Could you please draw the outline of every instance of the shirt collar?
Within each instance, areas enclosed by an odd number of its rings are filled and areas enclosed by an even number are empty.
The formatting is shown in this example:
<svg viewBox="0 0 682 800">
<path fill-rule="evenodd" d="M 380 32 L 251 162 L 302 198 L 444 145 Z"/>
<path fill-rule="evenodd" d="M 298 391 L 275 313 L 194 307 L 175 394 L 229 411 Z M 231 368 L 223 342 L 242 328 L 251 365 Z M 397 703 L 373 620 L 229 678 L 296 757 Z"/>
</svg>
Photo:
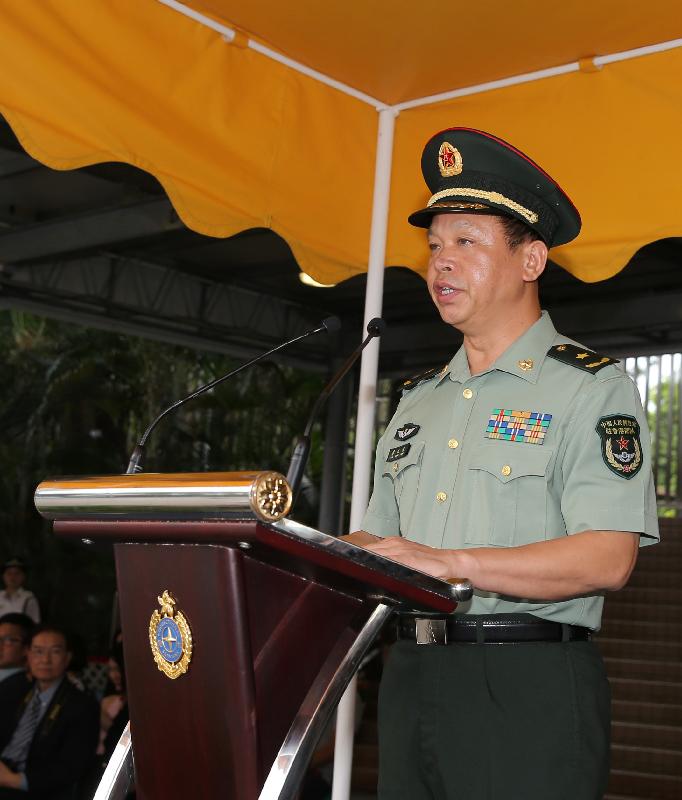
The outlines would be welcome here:
<svg viewBox="0 0 682 800">
<path fill-rule="evenodd" d="M 25 671 L 25 667 L 20 666 L 18 667 L 14 667 L 0 668 L 0 682 L 14 674 L 18 672 Z"/>
<path fill-rule="evenodd" d="M 504 371 L 522 378 L 531 383 L 537 383 L 541 369 L 548 352 L 556 337 L 557 333 L 549 315 L 546 311 L 542 311 L 539 319 L 515 341 L 508 348 L 486 372 L 494 370 Z M 471 377 L 465 347 L 461 346 L 442 374 L 441 379 L 447 375 L 454 381 L 464 383 Z"/>
<path fill-rule="evenodd" d="M 494 364 L 493 368 L 516 375 L 532 383 L 537 383 L 542 366 L 549 350 L 557 336 L 557 332 L 547 312 L 543 311 L 540 318 L 500 356 Z"/>
<path fill-rule="evenodd" d="M 8 591 L 4 590 L 0 591 L 0 596 L 5 598 L 9 600 L 9 599 L 20 598 L 24 597 L 24 595 L 28 594 L 28 590 L 23 587 L 19 587 L 11 596 Z"/>
<path fill-rule="evenodd" d="M 443 378 L 447 373 L 451 380 L 463 383 L 467 381 L 471 376 L 469 365 L 464 345 L 462 345 L 451 360 L 447 366 Z"/>
<path fill-rule="evenodd" d="M 62 679 L 57 681 L 45 690 L 41 692 L 38 689 L 36 684 L 36 691 L 40 699 L 41 705 L 44 709 L 51 702 L 58 689 L 66 678 L 64 676 Z"/>
</svg>

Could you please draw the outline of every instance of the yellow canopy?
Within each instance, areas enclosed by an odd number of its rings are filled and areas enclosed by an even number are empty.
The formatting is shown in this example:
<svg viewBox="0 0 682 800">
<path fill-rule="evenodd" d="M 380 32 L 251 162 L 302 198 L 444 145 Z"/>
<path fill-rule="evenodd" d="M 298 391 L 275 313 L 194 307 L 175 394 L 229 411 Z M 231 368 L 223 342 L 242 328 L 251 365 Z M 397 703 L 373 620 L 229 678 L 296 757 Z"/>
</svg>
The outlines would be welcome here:
<svg viewBox="0 0 682 800">
<path fill-rule="evenodd" d="M 682 235 L 677 193 L 682 181 L 682 165 L 676 155 L 682 120 L 682 50 L 678 47 L 596 67 L 590 58 L 671 40 L 682 31 L 682 18 L 674 0 L 652 0 L 645 15 L 632 0 L 598 3 L 576 0 L 570 4 L 500 3 L 485 7 L 399 0 L 321 5 L 312 1 L 188 0 L 186 5 L 239 33 L 230 43 L 218 31 L 157 0 L 9 0 L 0 16 L 0 109 L 30 154 L 52 168 L 67 169 L 103 161 L 125 161 L 149 171 L 159 179 L 186 225 L 211 236 L 228 236 L 249 227 L 269 226 L 287 240 L 303 270 L 327 284 L 366 270 L 376 149 L 377 107 L 400 104 L 430 95 L 583 60 L 583 69 L 459 97 L 397 111 L 386 263 L 424 269 L 423 235 L 406 224 L 407 213 L 423 205 L 427 194 L 418 169 L 423 142 L 438 129 L 457 124 L 489 130 L 526 151 L 559 181 L 583 214 L 584 231 L 576 242 L 557 250 L 552 257 L 583 280 L 600 280 L 615 274 L 641 245 L 663 237 Z M 249 46 L 249 41 L 262 44 L 369 96 L 355 97 L 267 57 Z"/>
</svg>

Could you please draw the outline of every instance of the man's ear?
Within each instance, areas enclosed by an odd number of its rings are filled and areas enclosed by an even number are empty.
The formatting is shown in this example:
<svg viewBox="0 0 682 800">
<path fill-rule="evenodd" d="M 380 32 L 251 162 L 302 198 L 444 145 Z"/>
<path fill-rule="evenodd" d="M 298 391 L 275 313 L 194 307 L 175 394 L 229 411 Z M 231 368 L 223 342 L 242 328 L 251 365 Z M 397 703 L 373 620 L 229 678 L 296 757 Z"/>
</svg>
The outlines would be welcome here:
<svg viewBox="0 0 682 800">
<path fill-rule="evenodd" d="M 535 240 L 527 243 L 524 248 L 524 260 L 522 268 L 522 277 L 524 281 L 529 282 L 536 281 L 545 269 L 548 256 L 548 249 L 545 243 L 540 240 Z"/>
</svg>

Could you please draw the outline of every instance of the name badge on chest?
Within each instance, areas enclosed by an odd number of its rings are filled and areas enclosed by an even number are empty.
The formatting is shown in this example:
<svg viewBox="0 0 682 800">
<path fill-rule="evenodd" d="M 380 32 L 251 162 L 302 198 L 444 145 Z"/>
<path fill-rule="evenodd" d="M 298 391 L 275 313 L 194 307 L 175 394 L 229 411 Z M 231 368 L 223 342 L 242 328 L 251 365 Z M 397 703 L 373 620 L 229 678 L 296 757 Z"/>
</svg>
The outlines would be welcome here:
<svg viewBox="0 0 682 800">
<path fill-rule="evenodd" d="M 398 460 L 406 456 L 409 452 L 411 447 L 411 443 L 407 443 L 389 450 L 388 455 L 386 459 L 387 462 L 393 462 Z"/>
</svg>

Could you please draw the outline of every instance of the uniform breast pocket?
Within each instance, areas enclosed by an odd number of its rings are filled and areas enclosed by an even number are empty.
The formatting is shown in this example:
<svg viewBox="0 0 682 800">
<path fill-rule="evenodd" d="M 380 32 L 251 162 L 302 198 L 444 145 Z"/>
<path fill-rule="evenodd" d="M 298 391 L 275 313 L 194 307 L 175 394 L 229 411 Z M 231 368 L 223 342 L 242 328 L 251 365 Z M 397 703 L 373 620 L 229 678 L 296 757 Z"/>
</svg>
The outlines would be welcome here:
<svg viewBox="0 0 682 800">
<path fill-rule="evenodd" d="M 473 453 L 470 463 L 468 476 L 470 481 L 469 506 L 466 516 L 465 541 L 472 544 L 503 546 L 519 545 L 545 539 L 548 493 L 547 478 L 548 466 L 554 451 L 537 446 L 512 444 L 508 446 L 493 445 L 481 446 Z"/>
<path fill-rule="evenodd" d="M 425 441 L 411 443 L 408 454 L 392 462 L 385 462 L 383 466 L 383 475 L 391 479 L 400 517 L 400 533 L 405 536 L 414 512 L 419 488 L 419 481 Z"/>
</svg>

